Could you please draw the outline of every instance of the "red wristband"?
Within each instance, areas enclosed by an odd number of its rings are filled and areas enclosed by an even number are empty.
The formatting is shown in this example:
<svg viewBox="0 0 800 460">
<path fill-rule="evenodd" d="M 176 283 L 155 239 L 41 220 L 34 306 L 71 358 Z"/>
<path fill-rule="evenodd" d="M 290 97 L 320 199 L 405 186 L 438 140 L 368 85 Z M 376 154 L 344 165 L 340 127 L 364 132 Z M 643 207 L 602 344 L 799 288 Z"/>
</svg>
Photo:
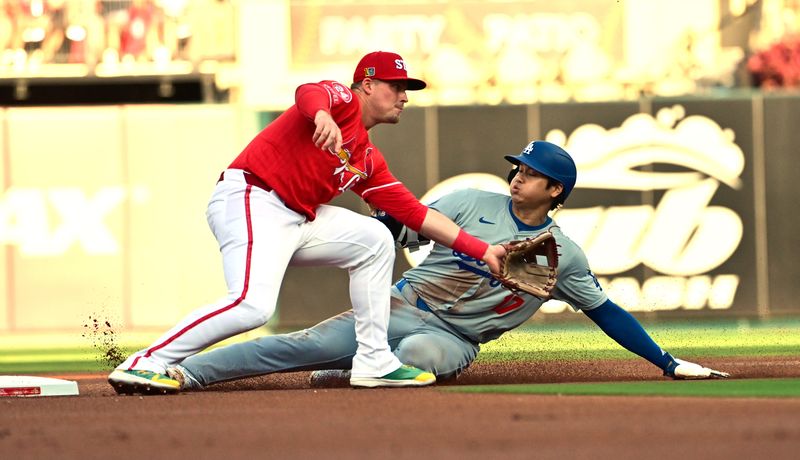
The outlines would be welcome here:
<svg viewBox="0 0 800 460">
<path fill-rule="evenodd" d="M 460 230 L 456 238 L 451 247 L 453 249 L 476 259 L 481 261 L 490 244 L 478 239 L 461 229 Z"/>
</svg>

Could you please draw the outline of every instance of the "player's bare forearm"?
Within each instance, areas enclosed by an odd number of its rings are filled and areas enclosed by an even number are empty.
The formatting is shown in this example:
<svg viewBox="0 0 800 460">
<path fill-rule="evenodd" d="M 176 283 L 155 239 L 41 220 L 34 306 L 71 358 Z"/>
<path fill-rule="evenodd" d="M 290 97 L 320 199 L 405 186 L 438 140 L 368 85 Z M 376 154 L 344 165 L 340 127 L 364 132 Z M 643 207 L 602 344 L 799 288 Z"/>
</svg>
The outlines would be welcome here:
<svg viewBox="0 0 800 460">
<path fill-rule="evenodd" d="M 464 252 L 473 257 L 478 258 L 486 263 L 491 272 L 496 273 L 500 271 L 500 260 L 505 254 L 505 249 L 499 245 L 492 246 L 473 237 L 465 232 L 457 225 L 448 218 L 437 211 L 429 209 L 422 224 L 420 232 L 432 240 L 451 248 Z"/>
</svg>

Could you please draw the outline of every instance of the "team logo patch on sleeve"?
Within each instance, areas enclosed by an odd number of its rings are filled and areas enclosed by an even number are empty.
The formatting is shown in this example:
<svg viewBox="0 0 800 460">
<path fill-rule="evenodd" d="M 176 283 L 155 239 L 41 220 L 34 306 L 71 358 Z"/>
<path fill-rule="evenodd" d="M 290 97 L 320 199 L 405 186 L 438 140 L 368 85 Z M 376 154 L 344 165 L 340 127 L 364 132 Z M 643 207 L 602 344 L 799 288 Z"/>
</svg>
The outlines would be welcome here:
<svg viewBox="0 0 800 460">
<path fill-rule="evenodd" d="M 347 88 L 340 84 L 337 83 L 333 85 L 334 90 L 338 93 L 338 95 L 344 103 L 349 103 L 352 99 L 352 95 L 351 91 Z"/>
<path fill-rule="evenodd" d="M 339 91 L 338 91 L 334 88 L 332 84 L 325 82 L 326 83 L 321 83 L 321 86 L 326 90 L 329 95 L 331 99 L 331 104 L 334 105 L 338 103 L 340 98 Z"/>
</svg>

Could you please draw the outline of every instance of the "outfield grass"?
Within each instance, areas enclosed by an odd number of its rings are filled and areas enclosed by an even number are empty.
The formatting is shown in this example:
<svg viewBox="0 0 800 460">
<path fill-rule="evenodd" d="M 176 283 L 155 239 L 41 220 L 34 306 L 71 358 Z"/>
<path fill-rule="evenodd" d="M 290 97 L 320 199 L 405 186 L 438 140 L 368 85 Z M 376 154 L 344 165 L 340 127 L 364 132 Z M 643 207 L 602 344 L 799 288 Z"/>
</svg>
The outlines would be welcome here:
<svg viewBox="0 0 800 460">
<path fill-rule="evenodd" d="M 720 356 L 768 356 L 800 354 L 800 319 L 766 322 L 736 322 L 658 323 L 644 326 L 658 344 L 675 355 L 686 358 Z M 502 338 L 484 345 L 476 362 L 522 361 L 564 359 L 639 359 L 607 337 L 590 320 L 583 323 L 563 326 L 549 325 L 528 325 L 505 334 Z M 20 336 L 0 339 L 0 374 L 51 372 L 81 372 L 109 370 L 110 366 L 103 356 L 103 352 L 79 334 L 61 336 Z M 158 336 L 154 334 L 119 334 L 118 351 L 124 356 L 145 347 Z M 256 331 L 229 340 L 224 343 L 254 338 L 265 333 Z"/>
<path fill-rule="evenodd" d="M 110 346 L 103 335 L 87 337 L 81 333 L 63 334 L 31 334 L 0 337 L 0 374 L 25 374 L 51 372 L 87 372 L 108 371 L 114 368 L 107 359 Z M 162 332 L 150 332 L 146 333 L 116 333 L 113 341 L 114 355 L 124 357 L 149 345 L 160 336 Z M 261 328 L 221 342 L 218 347 L 234 342 L 252 339 L 269 333 L 269 329 Z"/>
<path fill-rule="evenodd" d="M 681 323 L 664 323 L 644 326 L 652 338 L 664 349 L 675 355 L 687 358 L 723 356 L 780 356 L 800 354 L 800 319 L 766 322 L 748 322 L 744 321 Z M 482 345 L 481 351 L 476 362 L 569 359 L 581 360 L 588 359 L 635 359 L 633 355 L 611 339 L 592 323 L 588 322 L 584 325 L 554 326 L 526 326 L 507 333 L 498 340 Z"/>
<path fill-rule="evenodd" d="M 779 398 L 800 397 L 800 379 L 794 378 L 779 379 L 710 380 L 698 381 L 656 381 L 634 382 L 589 383 L 537 384 L 487 385 L 442 387 L 444 391 L 475 393 L 547 394 L 552 395 L 605 395 L 652 396 L 711 397 L 754 397 Z"/>
</svg>

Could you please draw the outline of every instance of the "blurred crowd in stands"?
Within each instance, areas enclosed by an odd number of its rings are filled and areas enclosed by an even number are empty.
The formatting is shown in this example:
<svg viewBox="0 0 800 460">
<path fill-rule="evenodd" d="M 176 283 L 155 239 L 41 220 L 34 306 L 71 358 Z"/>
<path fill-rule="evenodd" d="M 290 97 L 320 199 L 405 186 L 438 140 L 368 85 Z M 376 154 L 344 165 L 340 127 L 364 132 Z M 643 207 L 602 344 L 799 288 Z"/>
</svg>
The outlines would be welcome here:
<svg viewBox="0 0 800 460">
<path fill-rule="evenodd" d="M 486 59 L 469 55 L 476 48 L 474 39 L 438 47 L 420 65 L 430 67 L 428 79 L 432 85 L 456 93 L 463 85 L 466 96 L 453 96 L 454 103 L 472 100 L 475 94 L 485 95 L 489 100 L 527 101 L 540 99 L 549 94 L 553 98 L 601 99 L 635 97 L 641 92 L 668 95 L 694 92 L 700 87 L 727 87 L 751 85 L 763 88 L 800 87 L 800 0 L 721 0 L 721 18 L 718 30 L 699 32 L 688 29 L 675 44 L 673 52 L 667 53 L 643 75 L 628 75 L 606 56 L 597 43 L 575 45 L 557 59 L 552 56 L 532 57 L 525 53 L 527 43 L 512 43 L 498 53 L 497 62 L 487 65 Z M 48 76 L 43 67 L 67 67 L 60 64 L 80 64 L 89 67 L 85 73 L 125 73 L 134 67 L 153 66 L 156 73 L 167 66 L 192 68 L 209 61 L 236 63 L 237 35 L 237 0 L 0 0 L 0 76 L 19 73 Z M 708 53 L 695 52 L 701 37 L 724 34 L 742 36 L 741 40 L 731 40 L 710 59 Z M 473 79 L 465 82 L 451 81 L 454 74 Z M 475 64 L 475 70 L 456 72 L 451 70 Z M 740 78 L 741 69 L 750 79 Z M 534 88 L 533 81 L 540 83 L 541 88 Z M 491 75 L 481 80 L 482 72 Z"/>
<path fill-rule="evenodd" d="M 749 46 L 751 53 L 746 64 L 747 69 L 751 76 L 752 84 L 763 89 L 800 88 L 800 0 L 761 0 L 761 23 L 756 33 L 752 34 Z"/>
<path fill-rule="evenodd" d="M 235 14 L 231 0 L 0 0 L 0 69 L 28 69 L 42 63 L 51 64 L 73 63 L 94 66 L 100 64 L 110 65 L 141 62 L 162 63 L 181 61 L 196 63 L 205 60 L 231 61 L 235 59 Z"/>
</svg>

